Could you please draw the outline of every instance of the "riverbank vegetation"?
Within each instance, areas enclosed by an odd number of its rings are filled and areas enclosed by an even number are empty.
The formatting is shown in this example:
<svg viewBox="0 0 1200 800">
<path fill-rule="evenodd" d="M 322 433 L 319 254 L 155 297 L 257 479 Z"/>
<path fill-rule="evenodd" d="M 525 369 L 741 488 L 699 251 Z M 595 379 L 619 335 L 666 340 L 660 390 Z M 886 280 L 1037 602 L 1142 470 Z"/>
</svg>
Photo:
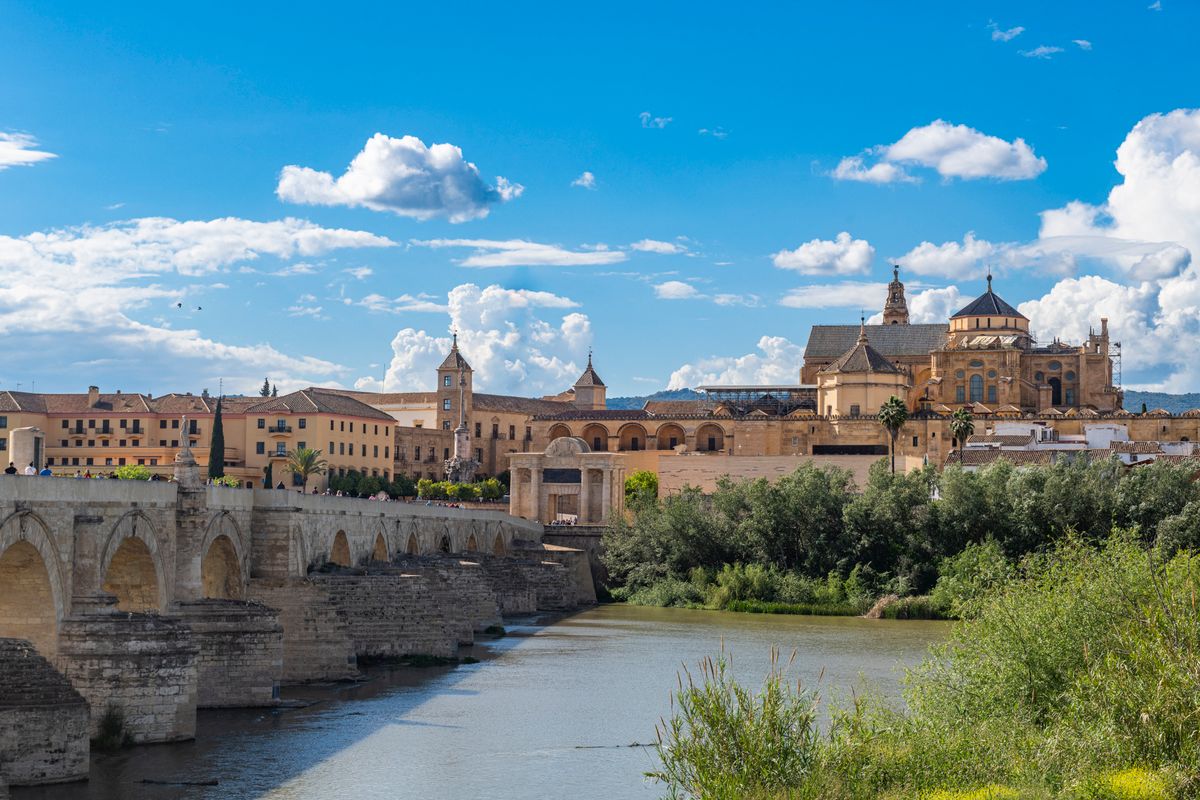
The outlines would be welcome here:
<svg viewBox="0 0 1200 800">
<path fill-rule="evenodd" d="M 651 774 L 679 798 L 782 798 L 840 800 L 919 798 L 930 800 L 1025 798 L 1116 800 L 1200 797 L 1200 629 L 1200 557 L 1186 551 L 1168 556 L 1164 547 L 1147 546 L 1138 532 L 1121 531 L 1094 545 L 1070 535 L 1045 552 L 1030 555 L 972 595 L 947 640 L 905 678 L 905 711 L 869 694 L 857 693 L 831 703 L 828 726 L 819 726 L 821 699 L 815 691 L 788 682 L 785 669 L 776 665 L 760 692 L 749 691 L 733 679 L 725 656 L 706 662 L 698 674 L 683 676 L 669 717 L 660 724 L 657 749 L 662 766 Z"/>
<path fill-rule="evenodd" d="M 1082 460 L 1017 470 L 1003 460 L 975 473 L 952 467 L 939 474 L 933 467 L 894 476 L 882 460 L 872 467 L 866 485 L 858 492 L 847 469 L 806 465 L 779 480 L 721 481 L 710 496 L 691 489 L 659 499 L 643 491 L 629 494 L 630 518 L 617 520 L 603 538 L 613 598 L 639 604 L 767 611 L 822 610 L 826 613 L 864 613 L 882 599 L 893 595 L 897 602 L 883 603 L 875 611 L 884 617 L 954 617 L 982 589 L 1006 577 L 1025 555 L 1046 550 L 1073 533 L 1088 541 L 1100 541 L 1115 527 L 1136 529 L 1140 542 L 1160 544 L 1168 553 L 1200 543 L 1200 485 L 1193 481 L 1200 463 L 1155 463 L 1130 469 L 1116 460 L 1089 463 Z"/>
</svg>

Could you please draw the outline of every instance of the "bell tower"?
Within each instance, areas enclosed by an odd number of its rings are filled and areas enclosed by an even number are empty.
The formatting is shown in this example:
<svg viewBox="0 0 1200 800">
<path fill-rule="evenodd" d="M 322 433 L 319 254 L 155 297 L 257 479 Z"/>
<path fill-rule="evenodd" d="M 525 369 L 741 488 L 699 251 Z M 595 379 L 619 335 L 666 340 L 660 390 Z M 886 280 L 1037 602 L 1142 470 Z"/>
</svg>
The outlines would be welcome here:
<svg viewBox="0 0 1200 800">
<path fill-rule="evenodd" d="M 906 301 L 904 284 L 898 278 L 899 266 L 893 266 L 893 279 L 888 286 L 888 294 L 883 311 L 883 325 L 894 325 L 898 324 L 905 325 L 909 324 L 909 314 Z"/>
<path fill-rule="evenodd" d="M 438 429 L 446 430 L 454 430 L 461 421 L 470 419 L 473 403 L 472 368 L 460 352 L 455 331 L 450 353 L 438 368 L 436 392 L 437 403 L 436 416 Z"/>
</svg>

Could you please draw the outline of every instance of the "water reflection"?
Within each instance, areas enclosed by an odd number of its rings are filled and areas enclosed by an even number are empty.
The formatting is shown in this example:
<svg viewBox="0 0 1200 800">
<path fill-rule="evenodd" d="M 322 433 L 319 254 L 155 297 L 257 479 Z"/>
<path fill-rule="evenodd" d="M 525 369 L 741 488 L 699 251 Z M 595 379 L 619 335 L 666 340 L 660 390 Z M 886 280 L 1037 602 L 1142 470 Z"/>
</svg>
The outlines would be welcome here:
<svg viewBox="0 0 1200 800">
<path fill-rule="evenodd" d="M 648 798 L 661 796 L 661 787 L 646 784 L 640 774 L 654 766 L 652 751 L 629 744 L 652 742 L 655 722 L 665 713 L 678 669 L 726 647 L 739 677 L 756 685 L 768 668 L 770 647 L 798 651 L 793 676 L 828 690 L 849 689 L 862 677 L 890 695 L 897 694 L 898 665 L 914 663 L 945 630 L 944 624 L 736 614 L 604 605 L 542 627 L 530 624 L 510 626 L 510 636 L 474 649 L 481 663 L 454 668 L 375 670 L 364 683 L 290 689 L 284 696 L 314 702 L 304 709 L 201 712 L 196 742 L 146 747 L 94 758 L 89 783 L 13 791 L 15 800 L 67 800 L 267 798 L 274 800 L 321 800 L 339 798 Z M 217 786 L 144 784 L 142 779 L 189 782 L 219 781 Z"/>
</svg>

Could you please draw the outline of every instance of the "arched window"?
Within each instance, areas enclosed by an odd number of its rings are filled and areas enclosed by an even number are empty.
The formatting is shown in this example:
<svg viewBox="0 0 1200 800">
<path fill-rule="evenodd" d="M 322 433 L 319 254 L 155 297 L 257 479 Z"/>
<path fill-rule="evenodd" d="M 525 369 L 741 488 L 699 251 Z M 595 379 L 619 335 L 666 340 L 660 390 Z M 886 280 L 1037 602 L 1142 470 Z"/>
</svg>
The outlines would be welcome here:
<svg viewBox="0 0 1200 800">
<path fill-rule="evenodd" d="M 970 402 L 983 402 L 983 377 L 977 374 L 970 377 L 969 386 L 969 398 Z"/>
</svg>

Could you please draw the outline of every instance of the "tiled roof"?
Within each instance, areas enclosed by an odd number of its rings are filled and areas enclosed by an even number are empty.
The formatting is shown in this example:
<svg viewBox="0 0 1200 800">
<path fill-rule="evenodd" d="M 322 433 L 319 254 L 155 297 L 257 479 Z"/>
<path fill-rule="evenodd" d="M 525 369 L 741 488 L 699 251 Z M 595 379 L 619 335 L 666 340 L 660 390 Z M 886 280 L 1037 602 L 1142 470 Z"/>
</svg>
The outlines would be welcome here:
<svg viewBox="0 0 1200 800">
<path fill-rule="evenodd" d="M 926 355 L 943 347 L 947 337 L 948 327 L 944 324 L 924 324 L 898 325 L 867 325 L 865 329 L 872 347 L 888 358 L 908 356 Z M 859 334 L 860 326 L 850 325 L 813 325 L 804 352 L 804 360 L 836 359 L 854 347 Z"/>
<path fill-rule="evenodd" d="M 573 407 L 569 402 L 555 401 L 515 396 L 499 395 L 475 392 L 472 396 L 472 402 L 473 408 L 479 411 L 488 411 L 529 414 L 528 415 L 563 413 Z"/>
<path fill-rule="evenodd" d="M 956 450 L 952 452 L 947 460 L 947 465 L 954 464 L 965 466 L 983 466 L 991 464 L 999 460 L 1004 460 L 1016 466 L 1043 465 L 1050 465 L 1054 463 L 1056 452 L 1047 450 L 1003 450 L 987 448 L 989 449 L 976 449 Z"/>
<path fill-rule="evenodd" d="M 355 398 L 339 392 L 310 387 L 306 389 L 264 400 L 247 408 L 245 412 L 250 414 L 287 412 L 296 413 L 326 413 L 378 419 L 392 423 L 396 422 L 391 416 Z"/>
<path fill-rule="evenodd" d="M 216 398 L 207 399 L 197 395 L 171 393 L 151 400 L 150 405 L 155 412 L 166 414 L 183 414 L 187 413 L 208 414 L 215 412 Z M 223 413 L 231 411 L 230 405 L 228 401 L 222 407 Z"/>
<path fill-rule="evenodd" d="M 1025 318 L 1022 314 L 992 291 L 989 279 L 988 290 L 965 307 L 953 315 L 952 318 L 979 316 L 999 316 Z"/>
<path fill-rule="evenodd" d="M 437 392 L 402 392 L 380 393 L 338 389 L 325 389 L 326 392 L 341 394 L 357 399 L 372 406 L 413 404 L 418 404 L 434 406 L 437 401 Z"/>
<path fill-rule="evenodd" d="M 0 391 L 0 411 L 9 412 L 18 412 L 22 411 L 40 413 L 45 413 L 46 408 L 42 395 L 16 391 Z"/>
<path fill-rule="evenodd" d="M 551 420 L 642 420 L 652 418 L 644 409 L 618 409 L 584 410 L 574 409 L 563 413 L 538 415 L 538 419 Z"/>
<path fill-rule="evenodd" d="M 896 374 L 900 372 L 887 358 L 872 347 L 864 331 L 860 329 L 860 334 L 855 345 L 834 362 L 820 369 L 820 373 L 858 373 L 875 372 Z"/>
<path fill-rule="evenodd" d="M 691 415 L 707 413 L 712 411 L 716 406 L 714 402 L 703 400 L 647 400 L 643 407 L 645 411 L 654 416 L 670 416 L 682 414 Z"/>
<path fill-rule="evenodd" d="M 579 379 L 575 382 L 574 386 L 578 387 L 583 386 L 591 386 L 604 387 L 605 385 L 593 368 L 592 363 L 591 355 L 589 354 L 587 365 Z"/>
<path fill-rule="evenodd" d="M 1157 454 L 1162 453 L 1162 447 L 1157 441 L 1112 441 L 1111 448 L 1115 453 L 1130 454 Z"/>
<path fill-rule="evenodd" d="M 1030 434 L 1018 435 L 976 434 L 969 437 L 967 441 L 967 445 L 974 444 L 997 444 L 1001 446 L 1026 446 L 1034 441 L 1034 437 Z"/>
<path fill-rule="evenodd" d="M 454 343 L 450 352 L 438 368 L 440 370 L 445 370 L 449 369 L 458 370 L 471 371 L 471 367 L 459 350 L 457 343 L 457 337 L 455 334 Z"/>
</svg>

